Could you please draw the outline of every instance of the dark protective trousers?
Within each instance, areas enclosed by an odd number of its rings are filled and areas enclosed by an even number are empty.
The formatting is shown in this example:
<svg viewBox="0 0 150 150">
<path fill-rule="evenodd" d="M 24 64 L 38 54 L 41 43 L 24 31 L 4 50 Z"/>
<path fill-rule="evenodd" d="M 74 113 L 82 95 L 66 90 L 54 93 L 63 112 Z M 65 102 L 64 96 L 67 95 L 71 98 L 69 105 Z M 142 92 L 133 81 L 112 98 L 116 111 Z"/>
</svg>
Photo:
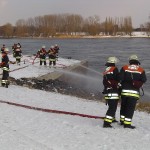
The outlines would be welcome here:
<svg viewBox="0 0 150 150">
<path fill-rule="evenodd" d="M 5 70 L 3 70 L 2 81 L 1 80 L 1 85 L 4 86 L 8 87 L 8 83 L 9 71 Z"/>
<path fill-rule="evenodd" d="M 9 75 L 9 71 L 3 70 L 2 80 L 8 80 Z"/>
<path fill-rule="evenodd" d="M 51 67 L 52 63 L 54 67 L 56 64 L 56 56 L 54 55 L 49 55 L 49 64 Z"/>
<path fill-rule="evenodd" d="M 115 115 L 117 108 L 118 103 L 118 99 L 109 99 L 108 101 L 107 99 L 108 109 L 106 113 L 106 115 L 110 116 L 115 117 Z"/>
<path fill-rule="evenodd" d="M 41 66 L 44 62 L 44 65 L 46 65 L 46 60 L 42 61 L 43 60 L 40 60 L 40 64 Z"/>
<path fill-rule="evenodd" d="M 46 65 L 46 56 L 44 55 L 42 56 L 40 56 L 40 64 L 41 66 L 44 62 L 44 65 Z"/>
<path fill-rule="evenodd" d="M 137 98 L 131 97 L 122 96 L 121 99 L 121 104 L 120 115 L 125 116 L 125 118 L 130 118 L 131 120 L 134 114 L 134 111 L 136 106 L 137 100 Z"/>
</svg>

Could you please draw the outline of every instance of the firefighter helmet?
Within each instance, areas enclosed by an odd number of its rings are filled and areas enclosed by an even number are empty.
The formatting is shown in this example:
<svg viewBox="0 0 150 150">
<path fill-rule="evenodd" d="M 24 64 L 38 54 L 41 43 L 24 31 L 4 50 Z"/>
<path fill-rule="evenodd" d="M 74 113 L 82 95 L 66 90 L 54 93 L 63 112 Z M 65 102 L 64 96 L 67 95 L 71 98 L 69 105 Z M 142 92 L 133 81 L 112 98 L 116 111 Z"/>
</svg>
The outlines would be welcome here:
<svg viewBox="0 0 150 150">
<path fill-rule="evenodd" d="M 6 48 L 5 47 L 4 52 L 9 52 L 9 50 L 10 49 Z"/>
<path fill-rule="evenodd" d="M 52 49 L 54 49 L 54 46 L 49 47 Z"/>
<path fill-rule="evenodd" d="M 117 63 L 118 61 L 116 57 L 110 57 L 107 59 L 107 63 Z"/>
<path fill-rule="evenodd" d="M 140 61 L 139 60 L 139 59 L 137 55 L 132 55 L 129 57 L 129 61 L 132 60 Z"/>
</svg>

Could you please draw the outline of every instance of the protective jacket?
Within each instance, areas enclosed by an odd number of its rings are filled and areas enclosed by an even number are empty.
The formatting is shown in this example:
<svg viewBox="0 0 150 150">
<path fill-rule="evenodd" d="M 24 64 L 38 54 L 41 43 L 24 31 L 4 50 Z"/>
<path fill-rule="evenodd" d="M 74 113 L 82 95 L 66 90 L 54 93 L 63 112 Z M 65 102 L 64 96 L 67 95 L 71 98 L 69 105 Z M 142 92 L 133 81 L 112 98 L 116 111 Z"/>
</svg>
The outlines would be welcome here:
<svg viewBox="0 0 150 150">
<path fill-rule="evenodd" d="M 103 81 L 104 89 L 103 93 L 105 94 L 105 98 L 106 100 L 109 99 L 119 99 L 119 88 L 118 90 L 119 86 L 118 88 L 119 78 L 119 72 L 117 67 L 113 66 L 108 66 L 104 72 L 103 73 Z"/>
<path fill-rule="evenodd" d="M 144 69 L 138 65 L 136 64 L 129 64 L 131 65 L 126 65 L 122 67 L 120 73 L 120 77 L 122 88 L 122 90 L 121 95 L 124 96 L 130 96 L 135 98 L 138 99 L 140 98 L 139 91 L 139 90 L 146 81 L 147 80 Z"/>
<path fill-rule="evenodd" d="M 45 60 L 47 53 L 45 49 L 43 48 L 38 51 L 38 56 L 39 54 L 40 59 L 44 59 Z"/>
<path fill-rule="evenodd" d="M 2 54 L 2 59 L 0 65 L 1 66 L 3 70 L 9 71 L 9 60 L 8 56 L 4 51 Z"/>
<path fill-rule="evenodd" d="M 47 52 L 48 54 L 50 62 L 51 61 L 56 61 L 56 53 L 55 49 L 52 49 L 52 48 Z"/>
<path fill-rule="evenodd" d="M 37 54 L 39 56 L 40 60 L 40 64 L 41 66 L 43 62 L 46 67 L 46 57 L 47 53 L 45 49 L 46 48 L 43 48 L 39 50 Z"/>
<path fill-rule="evenodd" d="M 22 51 L 20 47 L 18 45 L 17 48 L 14 49 L 14 53 L 13 54 L 16 59 L 16 61 L 19 65 L 20 64 L 22 55 Z"/>
</svg>

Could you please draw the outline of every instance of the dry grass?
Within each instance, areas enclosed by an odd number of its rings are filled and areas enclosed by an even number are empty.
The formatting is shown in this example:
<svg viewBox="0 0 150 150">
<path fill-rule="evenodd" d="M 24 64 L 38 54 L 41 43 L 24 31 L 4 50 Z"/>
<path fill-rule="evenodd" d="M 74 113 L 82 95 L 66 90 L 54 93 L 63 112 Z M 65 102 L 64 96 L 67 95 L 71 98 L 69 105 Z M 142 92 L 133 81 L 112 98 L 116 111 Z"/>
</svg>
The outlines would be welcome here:
<svg viewBox="0 0 150 150">
<path fill-rule="evenodd" d="M 150 102 L 146 102 L 140 101 L 136 104 L 136 109 L 134 110 L 138 110 L 138 111 L 150 113 Z M 103 99 L 102 98 L 102 102 L 106 103 L 107 102 Z M 120 106 L 120 102 L 119 100 L 119 104 Z"/>
<path fill-rule="evenodd" d="M 60 38 L 64 38 L 62 39 L 69 38 L 82 38 L 82 36 L 78 35 L 57 35 L 54 37 Z"/>
<path fill-rule="evenodd" d="M 138 104 L 137 102 L 136 110 L 138 110 L 144 112 L 150 113 L 150 102 L 139 102 Z"/>
</svg>

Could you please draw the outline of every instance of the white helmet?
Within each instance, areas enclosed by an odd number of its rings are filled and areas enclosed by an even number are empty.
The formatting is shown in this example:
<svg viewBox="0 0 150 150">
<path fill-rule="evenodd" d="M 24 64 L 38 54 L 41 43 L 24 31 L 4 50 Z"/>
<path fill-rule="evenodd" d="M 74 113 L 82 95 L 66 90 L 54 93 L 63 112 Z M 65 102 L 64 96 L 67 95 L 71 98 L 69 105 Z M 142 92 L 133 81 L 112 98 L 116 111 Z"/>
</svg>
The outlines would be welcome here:
<svg viewBox="0 0 150 150">
<path fill-rule="evenodd" d="M 4 52 L 9 52 L 9 50 L 10 49 L 6 48 L 5 47 Z"/>
<path fill-rule="evenodd" d="M 137 55 L 131 55 L 129 58 L 129 62 L 131 60 L 135 60 L 139 61 L 139 59 Z"/>
<path fill-rule="evenodd" d="M 42 47 L 42 48 L 46 48 L 44 44 Z"/>
<path fill-rule="evenodd" d="M 51 49 L 54 49 L 54 46 L 51 46 Z"/>
<path fill-rule="evenodd" d="M 107 63 L 117 63 L 118 61 L 119 60 L 115 57 L 109 57 L 107 61 Z"/>
</svg>

